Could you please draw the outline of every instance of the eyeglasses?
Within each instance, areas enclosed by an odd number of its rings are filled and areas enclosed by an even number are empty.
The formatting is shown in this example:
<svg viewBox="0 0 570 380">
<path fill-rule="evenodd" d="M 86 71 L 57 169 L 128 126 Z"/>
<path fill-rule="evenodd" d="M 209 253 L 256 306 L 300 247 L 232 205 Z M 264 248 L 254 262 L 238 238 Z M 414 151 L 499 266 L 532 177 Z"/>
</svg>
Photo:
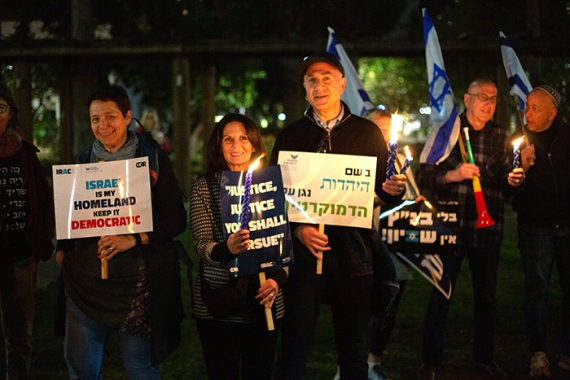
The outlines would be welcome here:
<svg viewBox="0 0 570 380">
<path fill-rule="evenodd" d="M 330 129 L 326 129 L 323 136 L 321 142 L 320 140 L 319 146 L 317 152 L 320 153 L 324 153 L 332 151 L 332 147 L 330 135 Z"/>
<path fill-rule="evenodd" d="M 468 93 L 468 95 L 477 97 L 477 98 L 483 102 L 485 102 L 489 101 L 492 103 L 496 103 L 497 101 L 497 96 L 490 97 L 483 93 L 476 94 L 472 94 Z"/>
<path fill-rule="evenodd" d="M 5 104 L 0 104 L 0 114 L 3 114 L 7 112 L 10 107 L 11 106 L 9 106 Z"/>
</svg>

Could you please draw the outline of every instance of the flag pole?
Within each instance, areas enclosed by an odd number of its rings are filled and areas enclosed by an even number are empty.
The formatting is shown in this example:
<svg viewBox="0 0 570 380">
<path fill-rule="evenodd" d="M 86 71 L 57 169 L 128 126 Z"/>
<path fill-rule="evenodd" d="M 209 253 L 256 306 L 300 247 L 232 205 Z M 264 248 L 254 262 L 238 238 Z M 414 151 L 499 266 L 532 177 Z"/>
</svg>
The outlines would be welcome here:
<svg viewBox="0 0 570 380">
<path fill-rule="evenodd" d="M 317 274 L 319 275 L 322 274 L 322 267 L 323 255 L 323 251 L 318 251 L 318 254 L 322 257 L 319 259 L 317 259 L 316 275 Z M 324 232 L 325 225 L 320 223 L 318 229 L 319 233 L 323 234 Z"/>
</svg>

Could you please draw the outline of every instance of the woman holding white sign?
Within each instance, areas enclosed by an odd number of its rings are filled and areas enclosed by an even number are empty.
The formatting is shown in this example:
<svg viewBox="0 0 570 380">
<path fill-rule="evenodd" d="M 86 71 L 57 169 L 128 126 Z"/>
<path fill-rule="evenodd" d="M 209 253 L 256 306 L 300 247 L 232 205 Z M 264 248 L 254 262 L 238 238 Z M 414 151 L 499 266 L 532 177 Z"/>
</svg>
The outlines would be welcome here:
<svg viewBox="0 0 570 380">
<path fill-rule="evenodd" d="M 195 302 L 193 310 L 204 354 L 209 380 L 233 380 L 241 379 L 256 380 L 269 380 L 271 376 L 280 321 L 284 313 L 282 290 L 287 275 L 283 269 L 266 272 L 267 280 L 261 285 L 257 275 L 253 275 L 231 278 L 226 263 L 247 251 L 250 243 L 250 232 L 246 229 L 241 229 L 234 233 L 226 240 L 224 236 L 220 203 L 220 184 L 223 171 L 247 171 L 251 164 L 265 151 L 258 128 L 252 120 L 240 114 L 227 114 L 215 127 L 207 145 L 207 174 L 196 181 L 192 188 L 190 203 L 190 224 L 200 262 L 200 268 L 195 288 Z M 267 331 L 262 304 L 274 305 L 275 330 Z"/>
<path fill-rule="evenodd" d="M 147 157 L 149 163 L 153 230 L 144 233 L 60 240 L 57 247 L 57 259 L 62 268 L 66 299 L 65 359 L 71 379 L 100 379 L 106 341 L 113 331 L 118 332 L 121 356 L 130 380 L 160 379 L 159 365 L 178 345 L 180 338 L 180 323 L 183 318 L 180 290 L 179 264 L 173 238 L 185 230 L 186 218 L 181 192 L 168 157 L 149 134 L 137 134 L 127 129 L 132 117 L 128 95 L 122 87 L 114 85 L 98 89 L 88 101 L 92 132 L 96 139 L 92 146 L 84 150 L 77 156 L 76 163 L 93 163 Z M 101 279 L 101 260 L 108 263 L 108 279 Z"/>
</svg>

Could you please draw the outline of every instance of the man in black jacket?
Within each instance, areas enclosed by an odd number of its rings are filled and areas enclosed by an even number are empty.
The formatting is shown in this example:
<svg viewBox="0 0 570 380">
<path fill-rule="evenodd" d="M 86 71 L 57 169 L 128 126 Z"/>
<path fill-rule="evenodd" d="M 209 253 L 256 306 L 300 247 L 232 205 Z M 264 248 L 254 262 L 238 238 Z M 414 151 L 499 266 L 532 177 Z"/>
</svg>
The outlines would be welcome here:
<svg viewBox="0 0 570 380">
<path fill-rule="evenodd" d="M 326 226 L 325 233 L 320 233 L 316 225 L 292 223 L 295 263 L 290 268 L 290 275 L 284 290 L 286 312 L 282 327 L 282 343 L 275 373 L 278 380 L 298 380 L 302 378 L 321 303 L 325 299 L 331 306 L 333 317 L 333 325 L 342 379 L 368 380 L 367 347 L 367 327 L 370 317 L 370 302 L 373 286 L 372 252 L 381 244 L 378 232 L 373 229 L 335 226 Z M 303 118 L 293 123 L 283 130 L 277 138 L 271 157 L 271 164 L 276 164 L 279 152 L 283 150 L 369 156 L 377 157 L 375 192 L 386 202 L 400 200 L 405 190 L 405 175 L 396 175 L 385 181 L 387 154 L 386 144 L 379 129 L 372 122 L 352 114 L 341 99 L 346 83 L 343 66 L 334 55 L 329 53 L 317 53 L 306 58 L 300 65 L 299 69 L 310 107 Z M 316 275 L 316 260 L 322 257 L 319 251 L 325 252 L 322 275 Z M 387 256 L 387 264 L 392 264 Z"/>
<path fill-rule="evenodd" d="M 570 126 L 556 117 L 561 98 L 559 92 L 549 86 L 542 86 L 535 89 L 528 95 L 526 113 L 528 146 L 521 151 L 521 164 L 527 175 L 522 191 L 513 198 L 513 207 L 517 214 L 519 249 L 522 257 L 525 277 L 525 299 L 524 306 L 531 357 L 530 366 L 530 376 L 537 378 L 543 376 L 550 377 L 549 362 L 547 356 L 547 339 L 548 291 L 552 266 L 556 263 L 563 295 L 562 314 L 562 338 L 560 355 L 558 365 L 566 370 L 570 370 L 570 181 Z"/>
</svg>

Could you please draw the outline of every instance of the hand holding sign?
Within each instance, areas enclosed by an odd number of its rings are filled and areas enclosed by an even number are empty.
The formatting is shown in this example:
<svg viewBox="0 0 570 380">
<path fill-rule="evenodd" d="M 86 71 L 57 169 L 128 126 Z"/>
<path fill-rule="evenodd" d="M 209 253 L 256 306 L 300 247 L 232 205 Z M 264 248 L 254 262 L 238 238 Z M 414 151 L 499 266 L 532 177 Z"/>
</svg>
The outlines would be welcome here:
<svg viewBox="0 0 570 380">
<path fill-rule="evenodd" d="M 306 246 L 313 255 L 318 259 L 322 259 L 322 255 L 318 252 L 328 251 L 331 249 L 328 245 L 328 236 L 318 230 L 318 225 L 301 225 L 296 228 L 294 232 L 296 237 L 300 240 L 302 244 Z"/>
</svg>

